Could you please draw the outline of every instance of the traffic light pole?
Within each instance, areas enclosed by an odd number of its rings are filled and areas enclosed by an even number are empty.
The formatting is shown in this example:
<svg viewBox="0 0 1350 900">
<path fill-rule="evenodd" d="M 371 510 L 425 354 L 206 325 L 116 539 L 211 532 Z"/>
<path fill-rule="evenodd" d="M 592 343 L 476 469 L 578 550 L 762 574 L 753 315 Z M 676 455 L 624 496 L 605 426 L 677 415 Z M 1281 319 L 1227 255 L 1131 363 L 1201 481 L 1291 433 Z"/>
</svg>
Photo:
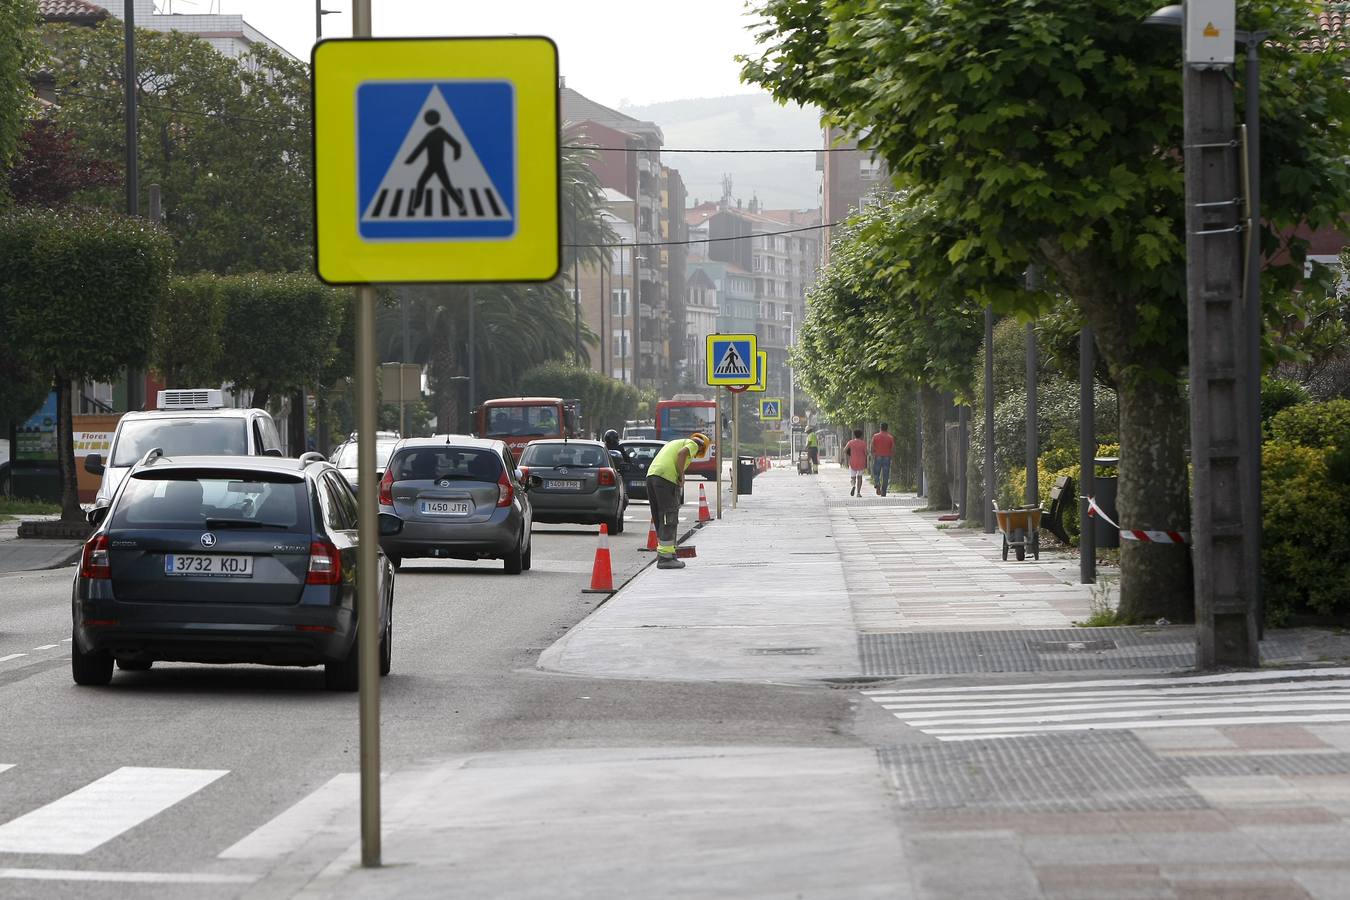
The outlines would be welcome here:
<svg viewBox="0 0 1350 900">
<path fill-rule="evenodd" d="M 1255 667 L 1259 662 L 1254 587 L 1259 510 L 1252 509 L 1251 471 L 1252 433 L 1247 420 L 1250 371 L 1241 288 L 1243 283 L 1240 175 L 1230 62 L 1186 59 L 1183 72 L 1187 279 L 1191 421 L 1191 458 L 1193 469 L 1192 528 L 1198 668 L 1209 669 L 1221 666 Z M 1194 4 L 1185 4 L 1188 18 Z M 1186 22 L 1186 35 L 1194 23 Z"/>
</svg>

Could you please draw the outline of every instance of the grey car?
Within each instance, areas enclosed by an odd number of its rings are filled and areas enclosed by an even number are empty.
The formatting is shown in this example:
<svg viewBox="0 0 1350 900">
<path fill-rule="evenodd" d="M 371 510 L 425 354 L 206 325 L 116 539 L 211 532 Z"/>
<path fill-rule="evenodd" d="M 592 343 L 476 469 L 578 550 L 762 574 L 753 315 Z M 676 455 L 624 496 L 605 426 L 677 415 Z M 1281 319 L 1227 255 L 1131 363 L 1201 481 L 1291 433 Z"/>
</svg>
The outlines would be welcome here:
<svg viewBox="0 0 1350 900">
<path fill-rule="evenodd" d="M 584 440 L 550 440 L 531 442 L 521 455 L 521 469 L 528 479 L 536 522 L 606 524 L 611 535 L 622 533 L 624 526 L 623 513 L 628 501 L 623 479 L 615 468 L 608 451 L 601 442 Z"/>
<path fill-rule="evenodd" d="M 328 459 L 339 469 L 350 485 L 354 494 L 358 490 L 360 473 L 357 461 L 358 451 L 357 435 L 353 432 L 349 439 L 336 448 Z M 373 474 L 377 480 L 382 476 L 388 460 L 399 441 L 399 437 L 396 433 L 384 432 L 377 432 L 375 441 L 376 463 Z"/>
<path fill-rule="evenodd" d="M 403 439 L 395 448 L 379 485 L 380 510 L 404 520 L 400 534 L 382 537 L 382 549 L 396 567 L 408 558 L 503 559 L 505 572 L 516 575 L 531 567 L 532 506 L 507 445 L 501 441 L 456 435 Z"/>
<path fill-rule="evenodd" d="M 359 561 L 356 500 L 338 471 L 313 452 L 297 460 L 260 457 L 166 457 L 153 450 L 130 468 L 108 506 L 93 508 L 88 519 L 98 527 L 85 545 L 72 592 L 73 640 L 71 663 L 74 681 L 83 685 L 107 685 L 115 664 L 125 670 L 146 670 L 159 660 L 308 666 L 324 664 L 326 687 L 335 690 L 357 690 L 357 582 Z M 388 674 L 392 660 L 394 572 L 386 560 L 377 555 L 380 647 L 380 674 Z"/>
</svg>

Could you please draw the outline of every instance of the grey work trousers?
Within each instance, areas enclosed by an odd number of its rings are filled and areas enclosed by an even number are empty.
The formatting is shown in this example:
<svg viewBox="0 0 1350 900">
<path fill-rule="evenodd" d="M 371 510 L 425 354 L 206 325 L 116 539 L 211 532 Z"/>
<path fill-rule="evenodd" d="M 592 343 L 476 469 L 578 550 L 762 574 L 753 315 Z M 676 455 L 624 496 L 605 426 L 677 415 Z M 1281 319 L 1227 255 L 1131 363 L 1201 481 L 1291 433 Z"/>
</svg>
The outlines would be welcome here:
<svg viewBox="0 0 1350 900">
<path fill-rule="evenodd" d="M 658 537 L 658 555 L 674 557 L 676 550 L 681 490 L 679 486 L 659 476 L 650 476 L 646 478 L 647 496 Z"/>
</svg>

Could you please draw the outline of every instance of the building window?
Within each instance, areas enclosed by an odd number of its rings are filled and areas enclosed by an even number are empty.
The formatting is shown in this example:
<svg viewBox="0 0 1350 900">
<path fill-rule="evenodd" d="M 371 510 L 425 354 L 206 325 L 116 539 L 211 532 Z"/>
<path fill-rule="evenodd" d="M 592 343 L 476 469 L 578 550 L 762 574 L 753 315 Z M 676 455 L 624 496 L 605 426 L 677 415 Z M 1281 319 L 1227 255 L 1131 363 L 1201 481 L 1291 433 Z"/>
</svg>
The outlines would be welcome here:
<svg viewBox="0 0 1350 900">
<path fill-rule="evenodd" d="M 611 315 L 620 317 L 631 315 L 630 290 L 626 289 L 615 289 L 611 291 Z"/>
<path fill-rule="evenodd" d="M 882 176 L 883 163 L 874 157 L 860 160 L 860 179 L 866 181 L 874 181 L 879 180 Z"/>
<path fill-rule="evenodd" d="M 630 332 L 619 330 L 613 331 L 612 346 L 612 355 L 616 359 L 627 357 L 631 355 L 630 336 Z"/>
</svg>

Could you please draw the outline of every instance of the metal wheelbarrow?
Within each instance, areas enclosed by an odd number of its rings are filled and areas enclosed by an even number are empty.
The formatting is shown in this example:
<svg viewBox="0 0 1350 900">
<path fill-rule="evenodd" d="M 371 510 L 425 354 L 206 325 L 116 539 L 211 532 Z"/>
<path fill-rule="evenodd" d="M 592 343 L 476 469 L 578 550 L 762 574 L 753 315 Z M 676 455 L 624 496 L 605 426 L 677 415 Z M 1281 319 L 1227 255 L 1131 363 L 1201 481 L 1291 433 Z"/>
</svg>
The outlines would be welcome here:
<svg viewBox="0 0 1350 900">
<path fill-rule="evenodd" d="M 994 508 L 999 530 L 1002 534 L 1002 559 L 1007 560 L 1010 547 L 1014 549 L 1018 562 L 1025 560 L 1027 550 L 1030 549 L 1034 559 L 1039 560 L 1039 531 L 1043 509 L 1039 506 L 1024 506 L 1011 509 L 1000 509 L 995 503 Z"/>
</svg>

